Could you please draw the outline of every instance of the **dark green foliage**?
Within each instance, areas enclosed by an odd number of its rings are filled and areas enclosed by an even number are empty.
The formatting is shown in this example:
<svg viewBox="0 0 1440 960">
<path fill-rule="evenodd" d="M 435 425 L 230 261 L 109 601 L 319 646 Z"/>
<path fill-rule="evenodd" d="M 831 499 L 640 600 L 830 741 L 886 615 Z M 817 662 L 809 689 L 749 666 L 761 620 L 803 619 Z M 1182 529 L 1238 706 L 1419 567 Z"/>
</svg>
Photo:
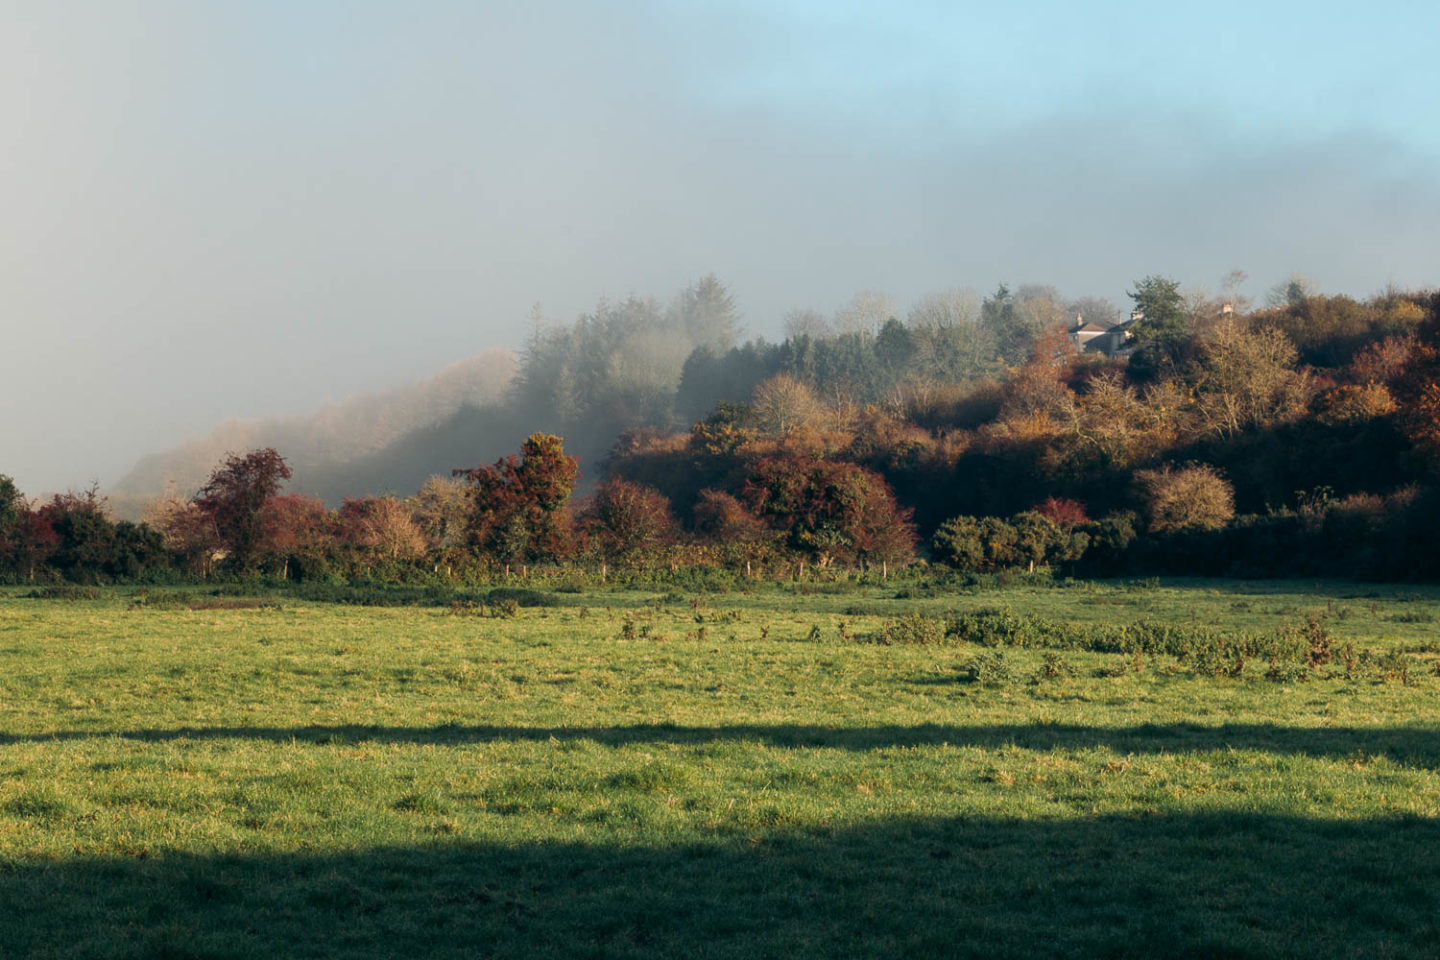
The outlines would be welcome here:
<svg viewBox="0 0 1440 960">
<path fill-rule="evenodd" d="M 1011 364 L 1023 362 L 1030 352 L 1030 339 L 1017 318 L 1012 293 L 1006 284 L 1001 283 L 993 294 L 985 299 L 982 304 L 980 324 L 995 344 L 997 356 Z"/>
<path fill-rule="evenodd" d="M 931 542 L 931 551 L 933 558 L 959 570 L 983 570 L 988 564 L 986 542 L 982 537 L 980 523 L 975 517 L 959 516 L 946 521 L 935 533 Z"/>
<path fill-rule="evenodd" d="M 1033 569 L 1038 566 L 1071 564 L 1083 557 L 1092 540 L 1088 530 L 1063 527 L 1044 515 L 1034 511 L 1026 511 L 1007 520 L 996 517 L 954 517 L 940 526 L 931 541 L 932 557 L 957 570 L 969 572 L 994 571 L 1015 567 Z"/>
<path fill-rule="evenodd" d="M 1184 360 L 1191 332 L 1182 297 L 1179 292 L 1179 281 L 1153 274 L 1138 281 L 1130 295 L 1140 316 L 1133 326 L 1133 346 L 1129 367 L 1132 378 L 1144 382 L 1177 370 Z"/>
<path fill-rule="evenodd" d="M 10 477 L 0 473 L 0 569 L 4 566 L 12 538 L 19 521 L 24 504 L 19 490 Z"/>
<path fill-rule="evenodd" d="M 698 421 L 719 404 L 742 405 L 749 402 L 759 384 L 779 372 L 783 363 L 780 348 L 760 342 L 752 342 L 719 354 L 707 347 L 698 348 L 685 360 L 676 399 L 676 408 L 681 417 L 690 422 Z"/>
</svg>

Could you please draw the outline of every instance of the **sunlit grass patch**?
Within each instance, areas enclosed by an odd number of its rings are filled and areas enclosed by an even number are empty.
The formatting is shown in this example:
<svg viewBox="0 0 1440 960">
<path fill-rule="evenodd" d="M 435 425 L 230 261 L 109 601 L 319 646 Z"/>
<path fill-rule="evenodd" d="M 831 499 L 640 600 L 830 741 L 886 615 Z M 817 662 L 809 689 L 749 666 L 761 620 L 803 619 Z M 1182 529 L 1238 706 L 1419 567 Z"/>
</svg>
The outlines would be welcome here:
<svg viewBox="0 0 1440 960">
<path fill-rule="evenodd" d="M 0 598 L 0 907 L 16 955 L 135 956 L 393 955 L 396 942 L 419 954 L 538 956 L 1066 954 L 1432 955 L 1440 906 L 1440 681 L 1422 631 L 1437 603 L 1429 594 L 1374 588 L 1379 598 L 1344 599 L 1345 589 L 1170 584 L 1018 588 L 899 599 L 884 585 L 808 594 L 783 588 L 694 598 L 631 590 L 565 595 L 567 606 L 518 608 L 513 617 L 458 616 L 443 608 L 334 606 L 312 601 L 239 609 L 131 605 L 123 594 L 69 601 Z M 1223 670 L 1195 655 L 1021 646 L 940 634 L 951 616 L 1000 607 L 1042 623 L 1046 637 L 1087 638 L 1090 626 L 1148 621 L 1196 631 L 1268 633 L 1323 616 L 1331 658 L 1277 679 L 1262 658 Z M 1374 651 L 1373 663 L 1346 669 L 1343 644 Z M 1413 661 L 1404 679 L 1383 664 L 1397 654 Z"/>
</svg>

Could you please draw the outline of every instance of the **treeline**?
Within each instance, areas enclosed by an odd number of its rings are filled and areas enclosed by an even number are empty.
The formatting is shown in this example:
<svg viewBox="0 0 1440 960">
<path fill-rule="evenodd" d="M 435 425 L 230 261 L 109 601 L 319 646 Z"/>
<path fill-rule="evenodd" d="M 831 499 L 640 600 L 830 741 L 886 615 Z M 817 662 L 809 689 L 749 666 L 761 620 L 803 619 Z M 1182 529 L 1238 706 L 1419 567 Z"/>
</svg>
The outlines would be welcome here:
<svg viewBox="0 0 1440 960">
<path fill-rule="evenodd" d="M 619 573 L 699 566 L 745 568 L 755 576 L 835 564 L 903 564 L 913 560 L 916 538 L 907 517 L 878 475 L 851 464 L 766 460 L 738 498 L 708 490 L 697 511 L 701 528 L 688 532 L 678 523 L 667 500 L 654 490 L 613 476 L 602 481 L 591 497 L 571 502 L 580 469 L 558 436 L 534 433 L 519 451 L 490 465 L 431 478 L 414 497 L 352 498 L 333 511 L 319 499 L 280 492 L 292 472 L 273 448 L 229 456 L 194 498 L 157 501 L 143 523 L 111 522 L 93 491 L 30 504 L 6 477 L 0 477 L 0 575 L 9 582 L 164 582 L 259 576 L 309 582 L 359 578 L 412 583 L 440 580 L 474 581 L 521 573 L 533 564 L 584 564 Z"/>
<path fill-rule="evenodd" d="M 1133 316 L 1119 357 L 1080 351 L 1065 328 L 1074 311 L 1114 324 L 1119 312 L 1105 302 L 1065 302 L 1050 288 L 999 289 L 983 301 L 961 292 L 925 298 L 902 321 L 876 298 L 859 298 L 833 319 L 797 313 L 782 344 L 734 344 L 739 321 L 724 286 L 707 277 L 662 309 L 650 300 L 605 304 L 570 327 L 536 330 L 506 410 L 542 410 L 519 453 L 480 467 L 430 477 L 414 496 L 351 498 L 333 510 L 317 499 L 280 492 L 290 468 L 273 449 L 229 457 L 194 497 L 158 501 L 141 524 L 111 523 L 94 492 L 31 503 L 0 482 L 0 576 L 13 581 L 194 578 L 261 574 L 294 579 L 482 577 L 537 563 L 577 563 L 631 570 L 719 565 L 757 575 L 837 566 L 888 569 L 922 559 L 967 572 L 1043 566 L 1073 574 L 1317 575 L 1403 579 L 1440 577 L 1429 539 L 1440 513 L 1434 481 L 1440 446 L 1440 294 L 1391 292 L 1365 301 L 1315 295 L 1296 285 L 1263 309 L 1248 310 L 1234 298 L 1188 297 L 1168 278 L 1148 277 L 1135 284 Z M 595 484 L 581 488 L 580 464 L 560 434 L 584 437 Z"/>
<path fill-rule="evenodd" d="M 537 313 L 513 383 L 503 398 L 482 406 L 472 406 L 365 457 L 320 468 L 297 464 L 297 484 L 334 502 L 357 490 L 414 490 L 431 474 L 452 464 L 489 460 L 515 448 L 534 431 L 561 435 L 584 466 L 586 490 L 603 476 L 604 461 L 617 437 L 632 430 L 676 431 L 708 415 L 720 401 L 748 403 L 757 385 L 779 372 L 824 385 L 823 398 L 860 404 L 887 402 L 903 383 L 961 382 L 979 377 L 1001 378 L 1028 355 L 1035 336 L 1079 314 L 1107 323 L 1120 318 L 1115 305 L 1091 298 L 1066 301 L 1054 287 L 1035 285 L 1001 289 L 986 299 L 964 289 L 930 293 L 904 311 L 878 294 L 861 293 L 831 316 L 796 310 L 784 320 L 789 335 L 780 343 L 742 339 L 743 323 L 725 285 L 707 275 L 666 301 L 640 296 L 603 300 L 572 323 L 553 323 Z"/>
<path fill-rule="evenodd" d="M 1134 285 L 1135 318 L 1120 356 L 1081 352 L 1058 323 L 1030 339 L 1029 359 L 995 374 L 956 379 L 923 372 L 933 352 L 916 346 L 916 324 L 885 323 L 877 332 L 832 335 L 815 351 L 804 334 L 776 347 L 739 347 L 718 362 L 758 377 L 744 403 L 723 402 L 687 431 L 634 431 L 619 442 L 606 465 L 610 473 L 660 490 L 694 528 L 700 520 L 687 512 L 717 491 L 734 494 L 751 481 L 761 463 L 774 458 L 853 465 L 883 480 L 913 520 L 931 558 L 968 571 L 1041 564 L 1079 573 L 1169 573 L 1440 578 L 1440 565 L 1427 541 L 1440 516 L 1434 485 L 1440 406 L 1436 356 L 1440 337 L 1440 294 L 1389 292 L 1364 302 L 1292 289 L 1264 309 L 1247 311 L 1232 298 L 1189 298 L 1167 277 L 1147 277 Z M 867 346 L 853 365 L 799 365 L 797 355 L 832 356 L 843 342 Z M 987 317 L 1004 316 L 1008 291 L 1002 289 L 982 303 L 975 326 L 984 331 Z"/>
</svg>

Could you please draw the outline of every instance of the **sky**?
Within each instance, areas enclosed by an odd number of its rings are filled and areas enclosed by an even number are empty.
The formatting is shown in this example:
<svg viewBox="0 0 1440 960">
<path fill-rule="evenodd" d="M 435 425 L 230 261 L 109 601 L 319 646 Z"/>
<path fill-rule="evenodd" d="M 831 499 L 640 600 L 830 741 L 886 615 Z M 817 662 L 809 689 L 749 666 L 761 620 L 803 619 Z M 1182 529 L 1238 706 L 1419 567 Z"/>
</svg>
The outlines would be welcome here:
<svg viewBox="0 0 1440 960">
<path fill-rule="evenodd" d="M 1326 292 L 1367 296 L 1385 287 L 1440 284 L 1440 62 L 1430 48 L 1440 23 L 1434 2 L 1058 2 L 687 2 L 268 0 L 0 0 L 0 392 L 0 469 L 31 494 L 117 482 L 141 455 L 171 446 L 226 420 L 300 413 L 358 392 L 409 382 L 489 346 L 520 347 L 536 302 L 549 320 L 567 322 L 605 296 L 668 295 L 712 271 L 728 285 L 752 334 L 777 337 L 788 309 L 835 310 L 859 290 L 881 290 L 902 306 L 933 290 L 1035 282 L 1122 302 L 1134 279 L 1158 273 L 1213 290 L 1230 270 L 1246 270 L 1251 297 L 1297 272 Z"/>
</svg>

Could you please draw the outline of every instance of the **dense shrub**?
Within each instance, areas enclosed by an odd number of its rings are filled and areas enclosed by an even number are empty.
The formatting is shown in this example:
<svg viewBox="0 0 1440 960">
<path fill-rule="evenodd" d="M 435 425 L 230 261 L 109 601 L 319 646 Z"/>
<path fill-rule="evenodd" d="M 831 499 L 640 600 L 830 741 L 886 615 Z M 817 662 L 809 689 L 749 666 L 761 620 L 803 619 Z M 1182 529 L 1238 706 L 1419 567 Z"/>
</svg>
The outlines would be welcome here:
<svg viewBox="0 0 1440 960">
<path fill-rule="evenodd" d="M 787 457 L 760 459 L 744 487 L 743 496 L 755 513 L 786 533 L 790 548 L 813 556 L 822 565 L 834 562 L 905 562 L 913 557 L 916 536 L 908 512 L 899 508 L 888 485 L 878 474 L 850 463 Z"/>
<path fill-rule="evenodd" d="M 624 480 L 611 478 L 601 483 L 581 518 L 581 526 L 604 554 L 613 559 L 629 558 L 642 551 L 652 551 L 673 538 L 678 530 L 668 500 L 654 489 Z"/>
<path fill-rule="evenodd" d="M 972 682 L 988 685 L 1003 685 L 1016 679 L 1016 671 L 1012 663 L 1003 652 L 996 650 L 987 650 L 978 654 L 964 665 L 962 675 Z"/>
<path fill-rule="evenodd" d="M 1168 466 L 1157 470 L 1144 470 L 1136 473 L 1136 480 L 1150 531 L 1160 533 L 1198 529 L 1217 529 L 1225 525 L 1234 515 L 1234 489 L 1213 467 L 1201 464 L 1176 469 Z"/>
<path fill-rule="evenodd" d="M 887 620 L 882 626 L 877 638 L 879 642 L 886 645 L 897 644 L 930 645 L 944 642 L 947 638 L 946 624 L 942 619 L 934 618 L 917 613 L 913 613 L 903 617 Z"/>
</svg>

